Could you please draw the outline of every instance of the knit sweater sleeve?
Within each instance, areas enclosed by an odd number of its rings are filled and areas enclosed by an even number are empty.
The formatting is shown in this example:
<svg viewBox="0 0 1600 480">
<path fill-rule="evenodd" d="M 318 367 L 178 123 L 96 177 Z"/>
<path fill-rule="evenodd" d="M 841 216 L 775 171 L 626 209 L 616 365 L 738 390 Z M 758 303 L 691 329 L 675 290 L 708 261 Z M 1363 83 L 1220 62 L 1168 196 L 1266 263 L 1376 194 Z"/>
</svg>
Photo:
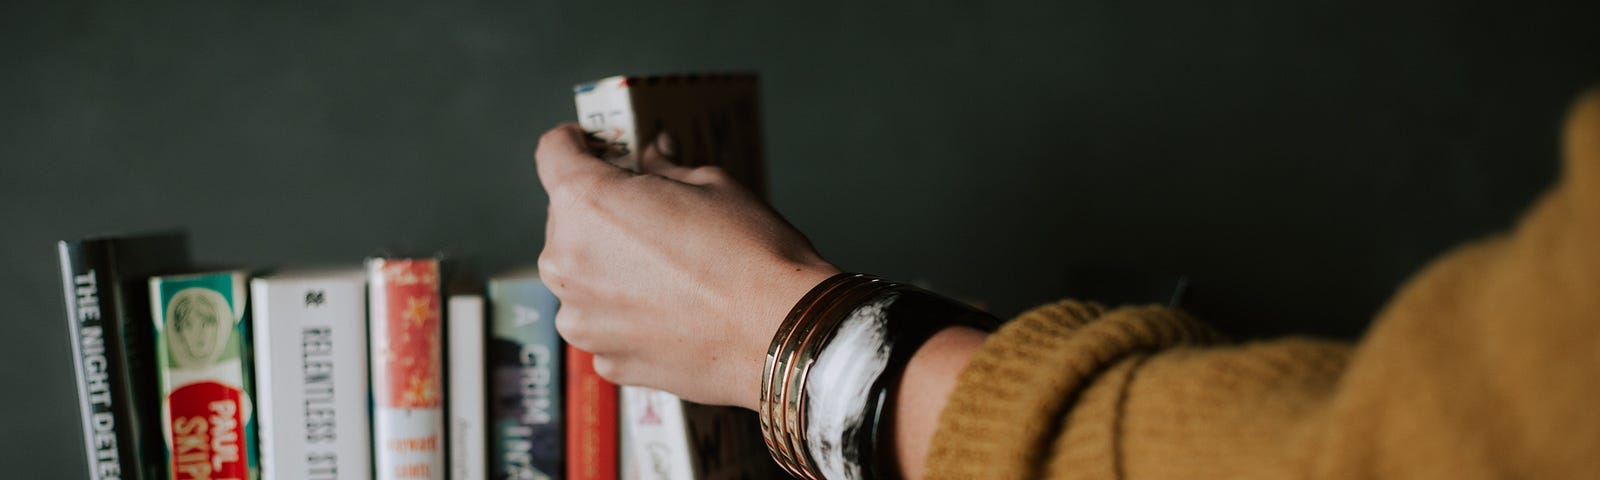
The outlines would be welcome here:
<svg viewBox="0 0 1600 480">
<path fill-rule="evenodd" d="M 1246 344 L 1223 344 L 1201 324 L 1179 312 L 1157 307 L 1105 308 L 1069 301 L 1043 306 L 1018 317 L 990 338 L 962 373 L 940 419 L 927 464 L 930 478 L 1563 478 L 1600 469 L 1600 319 L 1600 93 L 1594 93 L 1575 107 L 1565 133 L 1563 179 L 1506 235 L 1466 245 L 1432 263 L 1400 290 L 1359 343 L 1353 345 L 1297 338 Z"/>
</svg>

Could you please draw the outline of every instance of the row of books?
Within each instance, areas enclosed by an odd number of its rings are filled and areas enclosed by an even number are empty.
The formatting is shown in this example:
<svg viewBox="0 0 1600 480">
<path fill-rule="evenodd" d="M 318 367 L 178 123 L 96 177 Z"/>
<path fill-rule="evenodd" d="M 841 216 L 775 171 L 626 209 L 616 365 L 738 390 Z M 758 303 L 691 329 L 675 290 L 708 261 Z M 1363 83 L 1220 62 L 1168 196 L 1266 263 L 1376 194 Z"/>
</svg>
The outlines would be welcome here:
<svg viewBox="0 0 1600 480">
<path fill-rule="evenodd" d="M 611 385 L 593 372 L 591 355 L 564 345 L 553 327 L 558 301 L 529 269 L 487 279 L 449 279 L 438 258 L 372 258 L 362 267 L 282 271 L 198 270 L 192 266 L 184 234 L 164 233 L 64 241 L 59 246 L 88 469 L 96 479 L 443 479 L 782 478 L 785 474 L 768 458 L 756 414 L 738 408 L 697 405 L 660 391 Z M 678 138 L 678 160 L 691 165 L 719 165 L 760 196 L 764 191 L 757 84 L 753 74 L 612 77 L 574 87 L 579 124 L 608 145 L 599 156 L 624 168 L 637 169 L 640 146 L 666 130 Z"/>
<path fill-rule="evenodd" d="M 178 233 L 66 240 L 59 245 L 89 468 L 95 478 L 468 479 L 778 477 L 762 446 L 753 412 L 696 405 L 659 391 L 611 385 L 593 371 L 591 355 L 564 344 L 553 326 L 558 301 L 533 270 L 513 271 L 480 282 L 449 280 L 438 258 L 371 258 L 364 267 L 276 270 L 253 276 L 245 270 L 197 271 L 189 266 L 185 235 Z"/>
</svg>

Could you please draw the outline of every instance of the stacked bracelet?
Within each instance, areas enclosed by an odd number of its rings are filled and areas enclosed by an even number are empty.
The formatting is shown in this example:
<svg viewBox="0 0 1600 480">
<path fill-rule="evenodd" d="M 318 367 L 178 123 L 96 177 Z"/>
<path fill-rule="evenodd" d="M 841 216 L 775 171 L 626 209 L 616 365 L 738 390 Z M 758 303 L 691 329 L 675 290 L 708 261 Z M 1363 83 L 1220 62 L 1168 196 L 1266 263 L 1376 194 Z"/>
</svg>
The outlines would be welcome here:
<svg viewBox="0 0 1600 480">
<path fill-rule="evenodd" d="M 917 288 L 861 274 L 839 274 L 820 283 L 804 296 L 784 320 L 775 335 L 766 358 L 759 410 L 764 439 L 776 462 L 794 476 L 809 480 L 870 478 L 898 478 L 886 424 L 901 371 L 917 348 L 936 332 L 950 326 L 968 326 L 991 331 L 999 323 L 993 316 Z"/>
</svg>

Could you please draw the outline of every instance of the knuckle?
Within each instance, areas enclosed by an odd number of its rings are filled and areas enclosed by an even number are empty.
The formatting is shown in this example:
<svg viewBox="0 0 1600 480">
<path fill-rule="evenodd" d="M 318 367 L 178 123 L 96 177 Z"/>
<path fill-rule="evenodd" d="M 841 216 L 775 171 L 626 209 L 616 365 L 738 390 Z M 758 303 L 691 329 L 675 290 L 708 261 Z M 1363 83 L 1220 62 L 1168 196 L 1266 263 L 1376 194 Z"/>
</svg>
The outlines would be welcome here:
<svg viewBox="0 0 1600 480">
<path fill-rule="evenodd" d="M 596 374 L 610 382 L 618 384 L 626 384 L 625 369 L 622 363 L 616 359 L 609 356 L 604 356 L 596 355 L 593 359 L 593 366 Z"/>
<path fill-rule="evenodd" d="M 721 167 L 712 165 L 707 166 L 696 167 L 692 173 L 701 178 L 708 183 L 719 183 L 731 179 L 726 170 Z"/>
<path fill-rule="evenodd" d="M 559 251 L 553 250 L 547 247 L 538 258 L 536 263 L 539 276 L 546 283 L 546 287 L 555 290 L 566 271 L 565 264 Z"/>
<path fill-rule="evenodd" d="M 600 179 L 593 176 L 585 175 L 565 179 L 559 183 L 550 187 L 549 195 L 552 206 L 560 206 L 566 208 L 576 208 L 582 210 L 592 210 L 598 206 L 598 191 L 601 186 Z"/>
<path fill-rule="evenodd" d="M 577 311 L 569 308 L 564 308 L 557 312 L 555 320 L 555 326 L 561 337 L 578 348 L 587 349 L 592 348 L 588 341 L 588 337 L 583 324 L 578 317 Z"/>
</svg>

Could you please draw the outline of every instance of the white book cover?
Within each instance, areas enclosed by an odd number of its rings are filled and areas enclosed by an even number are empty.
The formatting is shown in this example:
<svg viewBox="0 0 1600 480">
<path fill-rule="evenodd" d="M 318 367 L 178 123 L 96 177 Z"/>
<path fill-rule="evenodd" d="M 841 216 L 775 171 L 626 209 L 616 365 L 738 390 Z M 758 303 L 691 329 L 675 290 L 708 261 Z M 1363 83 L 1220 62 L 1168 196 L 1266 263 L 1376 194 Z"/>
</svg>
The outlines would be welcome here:
<svg viewBox="0 0 1600 480">
<path fill-rule="evenodd" d="M 263 479 L 364 480 L 372 478 L 368 402 L 366 318 L 366 278 L 361 268 L 288 271 L 253 279 L 250 285 L 255 318 L 253 325 Z"/>
<path fill-rule="evenodd" d="M 448 428 L 450 440 L 448 448 L 452 480 L 486 480 L 488 460 L 486 440 L 487 432 L 485 349 L 485 302 L 483 296 L 474 294 L 451 295 L 447 302 L 447 409 L 450 420 Z"/>
<path fill-rule="evenodd" d="M 619 408 L 622 412 L 622 422 L 618 425 L 625 450 L 623 454 L 626 470 L 632 478 L 655 480 L 676 479 L 686 480 L 695 478 L 689 447 L 688 429 L 681 399 L 667 392 L 642 387 L 622 386 L 619 393 Z"/>
</svg>

